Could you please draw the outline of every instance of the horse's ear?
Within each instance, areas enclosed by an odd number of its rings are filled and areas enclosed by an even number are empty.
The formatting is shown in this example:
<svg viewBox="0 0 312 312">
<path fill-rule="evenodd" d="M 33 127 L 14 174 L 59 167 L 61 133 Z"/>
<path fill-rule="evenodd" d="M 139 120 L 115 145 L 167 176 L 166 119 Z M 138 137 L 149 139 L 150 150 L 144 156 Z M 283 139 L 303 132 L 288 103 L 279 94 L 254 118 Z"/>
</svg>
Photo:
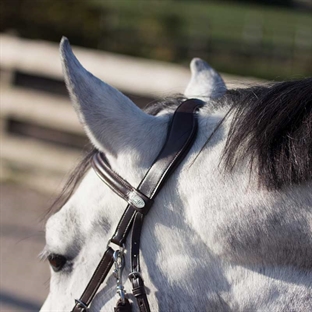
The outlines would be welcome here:
<svg viewBox="0 0 312 312">
<path fill-rule="evenodd" d="M 204 100 L 212 99 L 216 99 L 222 96 L 226 91 L 226 86 L 223 80 L 219 74 L 205 62 L 199 58 L 195 58 L 190 62 L 191 75 L 192 73 L 191 79 L 184 93 L 185 96 L 189 98 L 195 97 Z"/>
<path fill-rule="evenodd" d="M 73 53 L 69 41 L 63 37 L 60 46 L 60 51 L 65 79 L 66 84 L 75 109 L 81 122 L 82 123 L 89 138 L 96 148 L 104 152 L 114 156 L 138 149 L 142 150 L 142 146 L 150 146 L 150 143 L 158 139 L 155 136 L 159 135 L 159 128 L 163 129 L 164 119 L 148 115 L 138 108 L 130 99 L 114 88 L 94 76 L 85 69 L 81 65 Z"/>
</svg>

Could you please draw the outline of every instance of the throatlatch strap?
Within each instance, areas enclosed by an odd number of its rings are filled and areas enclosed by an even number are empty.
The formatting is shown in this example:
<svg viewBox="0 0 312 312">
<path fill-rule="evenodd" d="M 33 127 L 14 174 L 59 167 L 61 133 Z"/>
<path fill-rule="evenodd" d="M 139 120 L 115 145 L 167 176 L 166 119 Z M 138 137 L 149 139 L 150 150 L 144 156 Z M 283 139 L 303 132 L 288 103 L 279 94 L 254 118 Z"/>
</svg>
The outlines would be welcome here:
<svg viewBox="0 0 312 312">
<path fill-rule="evenodd" d="M 132 187 L 129 183 L 112 170 L 105 161 L 104 155 L 98 152 L 94 157 L 92 163 L 93 168 L 98 175 L 115 193 L 128 202 L 127 206 L 110 241 L 120 246 L 124 244 L 130 229 L 132 225 L 131 246 L 131 263 L 132 271 L 129 276 L 133 287 L 133 293 L 137 300 L 140 312 L 150 312 L 150 308 L 148 303 L 143 280 L 141 276 L 140 269 L 139 253 L 140 249 L 140 238 L 144 217 L 150 209 L 154 199 L 167 179 L 173 171 L 183 159 L 189 150 L 196 136 L 197 130 L 197 119 L 195 116 L 196 109 L 205 103 L 197 99 L 190 99 L 185 101 L 178 107 L 173 116 L 168 132 L 165 144 L 151 167 L 137 188 Z M 76 304 L 72 312 L 85 312 L 90 304 L 100 285 L 104 280 L 108 273 L 113 263 L 113 251 L 109 246 L 83 294 Z M 127 300 L 127 304 L 123 306 L 117 303 L 115 311 L 131 311 L 130 303 Z"/>
<path fill-rule="evenodd" d="M 131 263 L 132 273 L 130 273 L 129 278 L 131 282 L 133 287 L 132 292 L 135 297 L 137 301 L 140 312 L 150 312 L 150 309 L 145 290 L 144 280 L 142 279 L 140 267 L 140 261 L 139 257 L 141 232 L 143 224 L 144 219 L 144 215 L 138 212 L 135 215 L 132 227 L 131 238 L 131 248 L 130 252 L 131 256 Z"/>
</svg>

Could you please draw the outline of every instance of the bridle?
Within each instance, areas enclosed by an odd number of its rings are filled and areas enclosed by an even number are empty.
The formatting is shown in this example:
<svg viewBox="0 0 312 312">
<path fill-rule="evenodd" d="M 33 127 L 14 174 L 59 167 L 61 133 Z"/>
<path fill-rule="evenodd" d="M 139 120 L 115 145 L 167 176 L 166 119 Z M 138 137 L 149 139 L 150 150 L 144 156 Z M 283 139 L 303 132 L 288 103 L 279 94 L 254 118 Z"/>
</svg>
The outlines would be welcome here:
<svg viewBox="0 0 312 312">
<path fill-rule="evenodd" d="M 203 101 L 196 99 L 188 99 L 180 104 L 175 111 L 168 129 L 167 137 L 163 147 L 150 168 L 147 172 L 137 188 L 132 186 L 109 167 L 104 155 L 100 152 L 96 153 L 92 160 L 92 166 L 95 171 L 101 180 L 106 184 L 118 195 L 125 200 L 128 204 L 124 212 L 112 237 L 109 241 L 103 256 L 81 297 L 77 300 L 72 312 L 86 312 L 97 291 L 107 276 L 112 266 L 115 265 L 114 275 L 116 279 L 117 287 L 117 292 L 120 297 L 113 312 L 131 312 L 131 304 L 126 295 L 122 283 L 122 271 L 124 267 L 124 253 L 125 243 L 129 233 L 131 232 L 130 257 L 131 263 L 131 273 L 128 275 L 133 287 L 132 292 L 137 301 L 140 312 L 151 312 L 150 307 L 148 302 L 143 279 L 141 274 L 139 257 L 140 247 L 141 230 L 143 225 L 144 218 L 152 207 L 155 198 L 170 175 L 184 158 L 190 149 L 196 137 L 197 131 L 197 120 L 196 113 L 199 107 L 203 106 Z M 111 247 L 111 243 L 116 245 L 120 248 L 115 250 Z"/>
<path fill-rule="evenodd" d="M 187 154 L 195 139 L 197 132 L 197 120 L 196 113 L 199 107 L 203 106 L 203 102 L 197 99 L 190 99 L 181 103 L 175 111 L 168 129 L 167 137 L 163 147 L 150 168 L 137 188 L 133 187 L 125 180 L 111 169 L 105 160 L 105 156 L 99 152 L 95 154 L 92 160 L 92 164 L 93 168 L 102 181 L 108 185 L 115 193 L 125 200 L 128 204 L 124 212 L 112 237 L 109 241 L 103 256 L 81 297 L 77 300 L 72 312 L 86 312 L 98 289 L 105 279 L 114 263 L 115 265 L 114 274 L 116 278 L 117 287 L 117 291 L 120 297 L 113 312 L 131 312 L 131 305 L 128 299 L 125 295 L 121 279 L 124 265 L 124 248 L 127 237 L 131 229 L 131 243 L 130 247 L 131 271 L 129 278 L 133 287 L 132 292 L 136 299 L 140 312 L 149 312 L 150 309 L 145 290 L 144 282 L 141 273 L 139 256 L 141 231 L 144 219 L 151 207 L 155 198 L 170 175 Z M 111 246 L 112 243 L 120 247 L 115 252 Z"/>
</svg>

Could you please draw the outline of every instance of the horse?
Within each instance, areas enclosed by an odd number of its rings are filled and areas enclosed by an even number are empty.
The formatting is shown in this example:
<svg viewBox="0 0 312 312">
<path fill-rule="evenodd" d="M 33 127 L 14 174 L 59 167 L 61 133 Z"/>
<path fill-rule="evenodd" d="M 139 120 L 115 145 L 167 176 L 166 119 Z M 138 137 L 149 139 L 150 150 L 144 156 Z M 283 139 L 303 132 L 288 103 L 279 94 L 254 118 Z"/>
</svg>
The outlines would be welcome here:
<svg viewBox="0 0 312 312">
<path fill-rule="evenodd" d="M 188 99 L 196 98 L 204 103 L 196 113 L 198 129 L 196 138 L 185 157 L 163 186 L 144 222 L 141 237 L 141 270 L 151 311 L 189 312 L 194 311 L 312 311 L 312 86 L 312 79 L 308 78 L 292 81 L 278 82 L 238 89 L 228 89 L 219 73 L 198 57 L 191 62 L 191 79 L 184 93 L 151 103 L 142 111 L 125 95 L 91 74 L 82 66 L 73 53 L 68 40 L 64 37 L 59 45 L 66 85 L 75 110 L 91 143 L 92 147 L 70 178 L 61 207 L 49 217 L 46 226 L 46 244 L 41 256 L 49 260 L 51 268 L 50 292 L 40 311 L 70 311 L 88 283 L 125 208 L 125 202 L 112 189 L 102 182 L 90 166 L 91 159 L 97 151 L 102 153 L 112 170 L 132 185 L 137 187 L 165 143 L 170 121 L 177 107 Z M 97 292 L 88 311 L 113 311 L 117 298 L 115 277 L 110 273 Z M 134 300 L 127 275 L 131 272 L 129 261 L 129 239 L 124 247 L 124 269 L 120 277 L 124 282 L 125 295 L 130 301 Z M 138 307 L 133 303 L 133 311 L 139 311 Z"/>
</svg>

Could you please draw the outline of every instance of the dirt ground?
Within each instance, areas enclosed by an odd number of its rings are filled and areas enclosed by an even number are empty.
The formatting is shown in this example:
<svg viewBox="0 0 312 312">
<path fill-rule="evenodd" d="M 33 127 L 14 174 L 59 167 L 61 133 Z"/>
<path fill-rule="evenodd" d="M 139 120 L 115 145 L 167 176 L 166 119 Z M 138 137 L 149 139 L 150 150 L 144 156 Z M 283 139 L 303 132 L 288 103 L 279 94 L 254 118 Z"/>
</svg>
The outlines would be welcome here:
<svg viewBox="0 0 312 312">
<path fill-rule="evenodd" d="M 49 290 L 49 267 L 47 262 L 40 261 L 38 255 L 44 246 L 44 221 L 41 221 L 52 199 L 50 195 L 45 195 L 15 184 L 6 184 L 0 183 L 0 229 L 1 233 L 0 244 L 0 311 L 6 312 L 33 311 L 38 311 L 44 300 Z"/>
</svg>

